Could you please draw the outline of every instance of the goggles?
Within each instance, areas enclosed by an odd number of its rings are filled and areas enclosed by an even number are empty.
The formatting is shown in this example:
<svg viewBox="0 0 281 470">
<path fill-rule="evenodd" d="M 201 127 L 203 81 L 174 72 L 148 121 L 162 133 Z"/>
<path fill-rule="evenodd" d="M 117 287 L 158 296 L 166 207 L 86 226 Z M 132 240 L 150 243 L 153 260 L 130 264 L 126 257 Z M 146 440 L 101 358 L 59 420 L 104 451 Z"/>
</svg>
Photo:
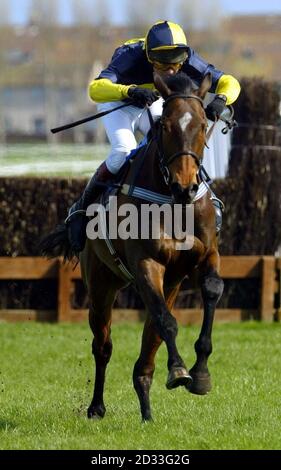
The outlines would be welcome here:
<svg viewBox="0 0 281 470">
<path fill-rule="evenodd" d="M 183 64 L 183 62 L 179 63 L 170 63 L 172 64 L 166 63 L 162 63 L 157 61 L 153 61 L 152 64 L 154 68 L 155 69 L 161 71 L 166 71 L 170 69 L 172 69 L 176 72 L 178 72 L 182 66 Z"/>
<path fill-rule="evenodd" d="M 148 51 L 148 55 L 149 59 L 153 62 L 157 62 L 165 64 L 176 64 L 181 63 L 181 64 L 187 59 L 188 55 L 186 48 L 176 47 L 178 48 L 152 50 Z"/>
</svg>

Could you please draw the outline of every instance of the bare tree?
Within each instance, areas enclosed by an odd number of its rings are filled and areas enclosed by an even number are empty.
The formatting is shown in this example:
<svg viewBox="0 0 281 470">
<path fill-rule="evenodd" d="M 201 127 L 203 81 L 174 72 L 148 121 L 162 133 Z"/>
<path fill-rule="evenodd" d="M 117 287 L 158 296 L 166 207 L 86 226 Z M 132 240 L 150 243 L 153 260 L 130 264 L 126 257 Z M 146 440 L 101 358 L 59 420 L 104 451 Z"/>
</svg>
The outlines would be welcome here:
<svg viewBox="0 0 281 470">
<path fill-rule="evenodd" d="M 38 24 L 47 25 L 51 25 L 59 23 L 59 2 L 56 0 L 32 0 L 30 4 L 30 8 L 29 17 L 31 22 Z"/>
<path fill-rule="evenodd" d="M 169 9 L 168 2 L 163 2 L 163 0 L 147 0 L 140 2 L 132 2 L 129 0 L 127 0 L 125 6 L 124 10 L 126 11 L 127 21 L 130 27 L 143 34 L 144 34 L 149 26 L 157 21 L 169 19 Z"/>
<path fill-rule="evenodd" d="M 212 29 L 216 28 L 221 18 L 222 9 L 221 8 L 221 0 L 201 0 L 200 3 L 192 0 L 178 0 L 175 6 L 176 11 L 176 15 L 179 21 L 185 29 L 198 29 L 196 28 Z"/>
<path fill-rule="evenodd" d="M 87 25 L 91 24 L 97 25 L 111 23 L 111 11 L 110 2 L 107 0 L 71 0 L 71 3 L 70 3 L 73 22 L 77 24 Z"/>
<path fill-rule="evenodd" d="M 3 25 L 9 24 L 11 21 L 11 2 L 8 0 L 1 0 L 0 3 L 0 24 Z"/>
<path fill-rule="evenodd" d="M 103 24 L 105 25 L 111 23 L 111 19 L 112 15 L 111 10 L 111 2 L 108 0 L 89 0 L 93 5 L 92 9 L 92 13 L 94 21 L 95 24 L 99 25 Z"/>
<path fill-rule="evenodd" d="M 203 6 L 202 6 L 204 2 L 200 2 L 200 5 L 192 0 L 179 0 L 177 3 L 177 18 L 180 23 L 184 29 L 193 30 L 198 24 L 199 20 L 202 15 Z"/>
<path fill-rule="evenodd" d="M 58 108 L 57 92 L 55 84 L 57 71 L 55 53 L 57 41 L 58 29 L 56 26 L 59 22 L 59 2 L 56 0 L 31 0 L 29 14 L 29 21 L 37 25 L 41 31 L 40 37 L 42 44 L 42 55 L 41 59 L 43 64 L 44 72 L 43 70 L 45 94 L 46 98 L 45 105 L 45 116 L 47 130 L 51 127 L 54 122 L 57 122 Z M 52 143 L 57 141 L 57 136 L 47 132 L 47 142 Z"/>
<path fill-rule="evenodd" d="M 215 30 L 218 26 L 221 20 L 222 15 L 222 11 L 223 9 L 221 4 L 221 0 L 209 0 L 206 2 L 205 19 L 205 27 L 207 27 L 207 29 Z"/>
<path fill-rule="evenodd" d="M 76 24 L 83 24 L 81 25 L 89 24 L 93 24 L 93 7 L 97 8 L 96 7 L 96 5 L 97 1 L 81 0 L 70 0 L 70 5 L 73 22 Z"/>
</svg>

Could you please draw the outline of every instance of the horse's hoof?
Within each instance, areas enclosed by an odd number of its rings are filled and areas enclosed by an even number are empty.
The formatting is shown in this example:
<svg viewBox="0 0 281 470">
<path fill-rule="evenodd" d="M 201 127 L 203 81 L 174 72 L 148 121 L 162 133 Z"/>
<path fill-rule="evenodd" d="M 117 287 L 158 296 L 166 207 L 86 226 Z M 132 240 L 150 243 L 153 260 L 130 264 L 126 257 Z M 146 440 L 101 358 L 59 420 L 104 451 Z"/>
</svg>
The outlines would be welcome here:
<svg viewBox="0 0 281 470">
<path fill-rule="evenodd" d="M 211 391 L 211 378 L 209 373 L 202 373 L 192 374 L 192 371 L 191 373 L 192 379 L 193 379 L 190 385 L 186 387 L 190 393 L 191 393 L 199 395 L 204 395 Z"/>
<path fill-rule="evenodd" d="M 166 386 L 168 390 L 173 389 L 179 386 L 183 386 L 187 387 L 191 386 L 192 380 L 192 378 L 187 370 L 183 367 L 173 367 L 169 372 L 167 381 Z"/>
<path fill-rule="evenodd" d="M 142 423 L 154 422 L 153 421 L 153 419 L 151 414 L 145 414 L 143 415 L 142 416 Z"/>
<path fill-rule="evenodd" d="M 87 411 L 87 417 L 90 419 L 102 419 L 104 416 L 106 411 L 104 407 L 100 406 L 90 406 Z"/>
</svg>

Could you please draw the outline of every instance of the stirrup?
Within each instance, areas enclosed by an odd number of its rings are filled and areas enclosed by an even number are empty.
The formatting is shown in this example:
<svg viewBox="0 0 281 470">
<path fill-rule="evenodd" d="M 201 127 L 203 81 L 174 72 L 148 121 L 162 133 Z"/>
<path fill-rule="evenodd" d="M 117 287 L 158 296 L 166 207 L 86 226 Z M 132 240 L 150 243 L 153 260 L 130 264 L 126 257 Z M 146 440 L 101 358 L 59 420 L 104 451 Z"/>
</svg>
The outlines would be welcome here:
<svg viewBox="0 0 281 470">
<path fill-rule="evenodd" d="M 223 202 L 223 201 L 213 194 L 212 194 L 210 198 L 213 201 L 218 203 L 219 207 L 219 208 L 223 213 L 225 210 L 225 206 Z M 217 205 L 216 207 L 218 207 Z"/>
<path fill-rule="evenodd" d="M 86 210 L 82 209 L 78 209 L 74 211 L 67 216 L 64 222 L 66 225 L 69 222 L 73 215 L 80 214 L 85 214 L 86 216 Z"/>
<path fill-rule="evenodd" d="M 213 204 L 215 211 L 216 231 L 216 235 L 218 235 L 221 230 L 222 226 L 222 215 L 225 209 L 224 203 L 218 198 L 213 194 L 212 194 L 210 198 Z"/>
</svg>

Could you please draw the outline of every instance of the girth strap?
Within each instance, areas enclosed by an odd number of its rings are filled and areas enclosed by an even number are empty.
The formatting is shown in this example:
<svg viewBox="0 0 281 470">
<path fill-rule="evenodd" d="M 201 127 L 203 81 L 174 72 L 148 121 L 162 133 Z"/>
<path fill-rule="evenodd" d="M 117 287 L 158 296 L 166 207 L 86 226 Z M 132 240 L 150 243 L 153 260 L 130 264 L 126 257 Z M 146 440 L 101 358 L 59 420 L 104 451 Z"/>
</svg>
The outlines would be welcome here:
<svg viewBox="0 0 281 470">
<path fill-rule="evenodd" d="M 105 242 L 114 261 L 125 278 L 127 280 L 131 282 L 134 280 L 134 277 L 127 268 L 119 256 L 113 245 L 112 241 L 109 237 L 106 215 L 105 211 L 101 211 L 100 213 L 101 217 L 103 235 Z M 104 195 L 102 195 L 101 202 L 105 208 L 105 199 Z"/>
<path fill-rule="evenodd" d="M 165 195 L 143 188 L 135 186 L 133 188 L 127 184 L 123 184 L 121 191 L 122 194 L 127 195 L 141 199 L 147 201 L 151 203 L 164 204 L 172 204 L 172 196 Z M 195 202 L 203 197 L 210 188 L 205 181 L 199 184 L 199 188 L 193 201 Z"/>
</svg>

